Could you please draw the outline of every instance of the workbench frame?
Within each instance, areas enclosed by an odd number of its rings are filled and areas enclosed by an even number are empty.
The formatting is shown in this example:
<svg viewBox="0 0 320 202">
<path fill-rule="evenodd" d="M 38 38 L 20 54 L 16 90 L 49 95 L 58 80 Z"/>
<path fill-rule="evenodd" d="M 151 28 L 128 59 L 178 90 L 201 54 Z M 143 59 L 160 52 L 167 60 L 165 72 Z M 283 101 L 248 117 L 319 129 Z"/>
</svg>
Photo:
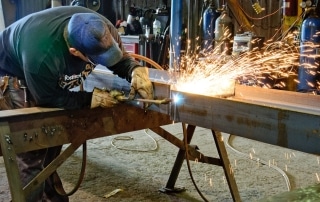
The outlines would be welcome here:
<svg viewBox="0 0 320 202">
<path fill-rule="evenodd" d="M 168 124 L 172 122 L 168 115 L 152 111 L 146 111 L 140 108 L 124 104 L 120 104 L 119 106 L 111 108 L 104 108 L 73 110 L 67 110 L 43 108 L 30 108 L 2 111 L 0 113 L 0 142 L 12 198 L 13 202 L 24 202 L 29 193 L 36 188 L 47 178 L 69 157 L 83 144 L 90 139 L 113 135 Z M 52 147 L 65 144 L 69 144 L 66 149 L 27 185 L 24 188 L 21 183 L 16 157 L 17 154 L 29 151 Z"/>
<path fill-rule="evenodd" d="M 67 110 L 44 108 L 29 108 L 10 110 L 0 112 L 0 137 L 1 149 L 6 169 L 12 200 L 16 202 L 24 202 L 30 193 L 34 190 L 62 165 L 80 146 L 90 139 L 96 138 L 149 128 L 168 141 L 180 148 L 172 171 L 165 189 L 173 189 L 181 167 L 185 157 L 186 148 L 184 140 L 179 139 L 163 129 L 161 126 L 173 123 L 168 115 L 154 111 L 146 111 L 135 106 L 121 104 L 120 106 L 104 109 L 104 108 L 73 110 Z M 33 179 L 26 186 L 22 186 L 16 159 L 16 155 L 20 153 L 62 145 L 68 144 L 65 150 Z M 230 171 L 231 166 L 220 133 L 212 133 L 219 153 L 220 159 L 208 157 L 201 153 L 193 146 L 189 145 L 194 132 L 195 126 L 188 125 L 185 135 L 186 135 L 190 160 L 198 159 L 199 162 L 207 163 L 222 166 L 224 169 L 230 190 L 232 195 L 237 202 L 240 198 L 236 183 L 233 175 Z"/>
<path fill-rule="evenodd" d="M 25 202 L 28 195 L 34 190 L 62 165 L 80 146 L 90 139 L 102 137 L 149 128 L 157 134 L 173 144 L 180 149 L 176 158 L 174 166 L 165 189 L 175 190 L 175 183 L 181 168 L 182 164 L 185 159 L 186 148 L 185 139 L 181 140 L 163 129 L 161 126 L 173 123 L 169 115 L 150 110 L 146 111 L 139 107 L 125 104 L 121 104 L 112 108 L 104 108 L 73 110 L 67 110 L 44 108 L 29 108 L 0 111 L 0 142 L 8 179 L 12 200 L 16 202 Z M 22 186 L 16 159 L 16 155 L 20 153 L 62 145 L 69 144 L 63 152 L 58 156 L 33 179 L 26 186 Z M 187 140 L 189 161 L 197 159 L 200 162 L 222 166 L 225 172 L 231 194 L 235 201 L 240 201 L 240 197 L 232 171 L 224 144 L 219 133 L 212 132 L 218 151 L 220 159 L 206 156 L 198 151 L 195 146 L 189 145 L 195 130 L 195 126 L 189 125 L 184 133 Z"/>
</svg>

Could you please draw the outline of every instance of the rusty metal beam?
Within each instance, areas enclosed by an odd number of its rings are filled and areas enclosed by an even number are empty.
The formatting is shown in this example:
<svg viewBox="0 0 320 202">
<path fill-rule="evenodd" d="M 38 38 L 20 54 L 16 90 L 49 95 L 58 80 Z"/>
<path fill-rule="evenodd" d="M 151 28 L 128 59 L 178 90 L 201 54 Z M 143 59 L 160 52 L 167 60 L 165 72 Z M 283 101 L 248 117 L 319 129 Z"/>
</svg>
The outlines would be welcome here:
<svg viewBox="0 0 320 202">
<path fill-rule="evenodd" d="M 10 129 L 10 135 L 11 141 L 18 145 L 24 146 L 15 148 L 16 153 L 24 152 L 66 144 L 77 140 L 78 136 L 77 134 L 81 134 L 84 139 L 90 139 L 143 129 L 171 123 L 170 118 L 168 115 L 151 110 L 145 111 L 141 108 L 125 104 L 121 104 L 112 108 L 103 108 L 76 110 L 68 110 L 37 108 L 30 108 L 2 111 L 0 113 L 0 122 L 8 122 Z"/>
</svg>

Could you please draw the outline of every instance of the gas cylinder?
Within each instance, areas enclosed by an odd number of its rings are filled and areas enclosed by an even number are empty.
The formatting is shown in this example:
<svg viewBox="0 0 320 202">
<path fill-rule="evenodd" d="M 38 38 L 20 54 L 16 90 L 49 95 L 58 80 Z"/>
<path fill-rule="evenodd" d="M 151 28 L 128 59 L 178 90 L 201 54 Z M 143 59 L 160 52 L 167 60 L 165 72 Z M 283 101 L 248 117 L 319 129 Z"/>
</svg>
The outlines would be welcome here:
<svg viewBox="0 0 320 202">
<path fill-rule="evenodd" d="M 224 51 L 229 55 L 231 54 L 231 50 L 232 44 L 231 46 L 231 41 L 233 37 L 233 28 L 232 19 L 230 18 L 228 13 L 225 7 L 224 6 L 220 15 L 216 20 L 215 25 L 215 45 L 216 49 L 219 45 L 220 51 L 220 52 L 224 52 Z"/>
<path fill-rule="evenodd" d="M 215 29 L 215 22 L 218 17 L 219 17 L 219 13 L 216 10 L 216 8 L 213 2 L 212 0 L 210 4 L 203 13 L 203 23 L 202 27 L 203 49 L 204 51 L 208 51 L 214 47 Z"/>
<path fill-rule="evenodd" d="M 298 4 L 297 0 L 283 0 L 283 12 L 285 16 L 297 16 L 298 12 Z"/>
<path fill-rule="evenodd" d="M 153 33 L 156 37 L 156 35 L 160 35 L 161 33 L 161 22 L 159 20 L 155 19 L 153 23 Z"/>
<path fill-rule="evenodd" d="M 320 60 L 319 56 L 320 50 L 320 34 L 319 36 L 320 28 L 320 19 L 316 12 L 312 12 L 309 17 L 306 18 L 302 23 L 301 29 L 300 44 L 300 63 L 298 71 L 298 78 L 297 91 L 302 92 L 311 92 L 318 91 L 319 86 L 320 85 L 316 83 L 319 82 L 319 73 L 320 67 L 319 69 Z"/>
</svg>

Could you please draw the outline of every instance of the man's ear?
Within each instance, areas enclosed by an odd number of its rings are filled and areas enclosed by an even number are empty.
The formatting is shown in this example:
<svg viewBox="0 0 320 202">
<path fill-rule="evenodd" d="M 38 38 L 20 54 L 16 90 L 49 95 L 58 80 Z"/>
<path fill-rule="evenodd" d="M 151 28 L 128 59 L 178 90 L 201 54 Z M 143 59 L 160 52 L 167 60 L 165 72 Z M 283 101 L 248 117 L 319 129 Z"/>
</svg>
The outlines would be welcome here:
<svg viewBox="0 0 320 202">
<path fill-rule="evenodd" d="M 88 62 L 88 58 L 86 57 L 78 50 L 76 48 L 70 47 L 69 50 L 70 54 L 74 55 L 74 56 L 78 57 L 87 62 Z"/>
<path fill-rule="evenodd" d="M 80 56 L 81 52 L 74 48 L 70 47 L 69 50 L 70 54 L 71 54 L 77 57 L 81 56 L 81 54 Z"/>
</svg>

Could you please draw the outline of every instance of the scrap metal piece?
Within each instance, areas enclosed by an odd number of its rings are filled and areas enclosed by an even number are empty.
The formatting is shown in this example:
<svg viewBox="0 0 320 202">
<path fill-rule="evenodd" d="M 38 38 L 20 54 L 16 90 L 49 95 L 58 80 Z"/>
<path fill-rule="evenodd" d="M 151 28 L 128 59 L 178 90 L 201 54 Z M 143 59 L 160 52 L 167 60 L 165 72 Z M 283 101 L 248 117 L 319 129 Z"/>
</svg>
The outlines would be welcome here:
<svg viewBox="0 0 320 202">
<path fill-rule="evenodd" d="M 150 99 L 136 98 L 132 100 L 127 97 L 121 96 L 117 96 L 116 99 L 123 102 L 137 101 L 142 102 L 156 104 L 169 104 L 173 99 L 168 98 L 160 99 L 156 99 L 154 100 Z"/>
</svg>

